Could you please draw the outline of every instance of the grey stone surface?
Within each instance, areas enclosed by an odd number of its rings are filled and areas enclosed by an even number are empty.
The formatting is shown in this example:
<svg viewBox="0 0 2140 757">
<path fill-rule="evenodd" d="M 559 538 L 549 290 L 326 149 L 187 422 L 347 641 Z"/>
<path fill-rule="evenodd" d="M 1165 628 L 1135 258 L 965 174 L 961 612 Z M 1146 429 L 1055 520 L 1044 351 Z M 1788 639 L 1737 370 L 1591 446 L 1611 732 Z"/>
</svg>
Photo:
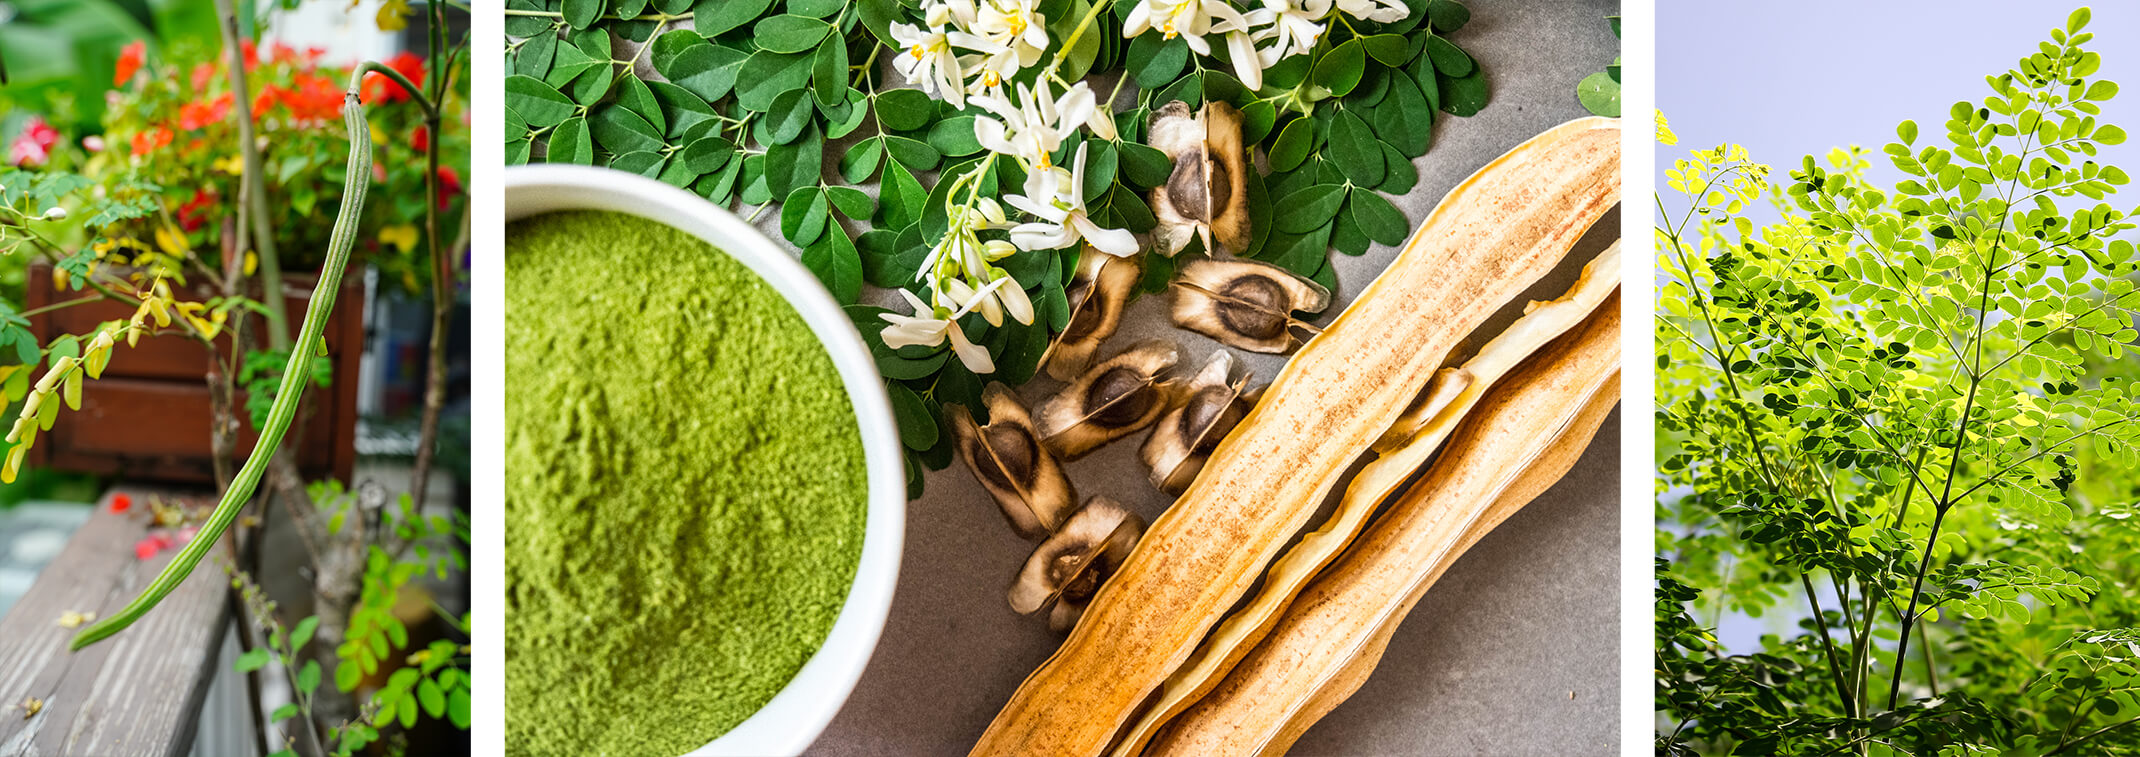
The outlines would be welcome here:
<svg viewBox="0 0 2140 757">
<path fill-rule="evenodd" d="M 1618 412 L 1565 479 L 1475 547 L 1422 600 L 1396 634 L 1379 669 L 1360 691 L 1306 734 L 1294 750 L 1298 754 L 1477 755 L 1598 755 L 1618 751 Z M 1022 680 L 1058 647 L 1061 636 L 1047 630 L 1043 619 L 1013 615 L 1003 593 L 1032 546 L 1015 535 L 965 467 L 958 463 L 928 477 L 924 496 L 910 505 L 904 559 L 891 617 L 870 667 L 842 712 L 810 751 L 818 755 L 950 755 L 965 753 Z M 1470 0 L 1474 20 L 1453 38 L 1485 66 L 1493 92 L 1492 104 L 1476 116 L 1439 123 L 1433 150 L 1417 162 L 1422 181 L 1396 204 L 1416 223 L 1453 186 L 1489 160 L 1553 125 L 1586 115 L 1573 94 L 1577 81 L 1615 59 L 1617 45 L 1602 17 L 1618 12 L 1613 1 Z M 1105 495 L 1154 517 L 1171 501 L 1151 486 L 1136 456 L 1140 433 L 1068 465 L 1082 496 Z M 1199 365 L 1217 344 L 1169 326 L 1160 297 L 1137 301 L 1103 355 L 1151 335 L 1174 338 L 1185 347 L 1185 365 Z M 1600 222 L 1563 267 L 1528 293 L 1530 299 L 1552 297 L 1565 290 L 1581 264 L 1620 234 L 1617 213 Z M 1378 245 L 1362 257 L 1338 259 L 1338 310 L 1391 261 L 1395 250 Z M 1260 383 L 1277 373 L 1282 357 L 1238 354 Z M 1474 339 L 1488 337 L 1521 312 L 1521 301 L 1504 308 Z M 1043 376 L 1023 389 L 1030 402 L 1061 386 Z"/>
</svg>

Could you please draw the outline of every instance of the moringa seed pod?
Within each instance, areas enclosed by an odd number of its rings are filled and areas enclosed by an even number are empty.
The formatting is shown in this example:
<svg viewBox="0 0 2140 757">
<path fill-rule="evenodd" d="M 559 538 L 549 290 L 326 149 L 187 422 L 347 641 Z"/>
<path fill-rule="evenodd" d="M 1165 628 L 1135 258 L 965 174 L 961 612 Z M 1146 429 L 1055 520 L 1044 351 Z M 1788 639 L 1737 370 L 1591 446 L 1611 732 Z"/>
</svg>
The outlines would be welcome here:
<svg viewBox="0 0 2140 757">
<path fill-rule="evenodd" d="M 1260 391 L 1248 391 L 1249 376 L 1231 377 L 1234 361 L 1231 353 L 1220 351 L 1213 354 L 1185 388 L 1182 402 L 1163 416 L 1140 450 L 1140 457 L 1151 470 L 1151 480 L 1154 486 L 1169 494 L 1179 496 L 1196 477 L 1210 453 L 1252 408 Z"/>
<path fill-rule="evenodd" d="M 1186 264 L 1177 274 L 1172 287 L 1173 323 L 1235 348 L 1264 353 L 1285 354 L 1306 340 L 1294 332 L 1316 333 L 1318 329 L 1293 317 L 1293 312 L 1319 312 L 1328 306 L 1331 294 L 1324 287 L 1274 265 L 1248 260 L 1201 259 Z"/>
<path fill-rule="evenodd" d="M 1133 549 L 1146 526 L 1142 518 L 1105 497 L 1094 497 L 1076 512 L 1063 527 L 1034 550 L 1008 588 L 1008 599 L 1013 611 L 1028 615 L 1050 607 L 1050 629 L 1060 632 L 1069 630 L 1081 615 L 1086 604 L 1108 578 L 1112 576 Z"/>
<path fill-rule="evenodd" d="M 1077 502 L 1073 487 L 1058 462 L 1040 442 L 1028 412 L 1009 388 L 994 382 L 984 390 L 984 403 L 989 415 L 989 423 L 979 426 L 965 407 L 952 404 L 946 411 L 960 454 L 975 477 L 991 495 L 1014 530 L 1026 539 L 1039 540 L 1063 526 Z"/>
<path fill-rule="evenodd" d="M 1063 459 L 1075 459 L 1099 446 L 1149 425 L 1168 409 L 1173 399 L 1173 386 L 1162 378 L 1179 360 L 1180 348 L 1170 341 L 1154 339 L 1141 342 L 1090 369 L 1041 404 L 1038 421 L 1039 435 L 1048 448 Z"/>
<path fill-rule="evenodd" d="M 1070 320 L 1042 358 L 1049 375 L 1061 381 L 1069 381 L 1089 367 L 1101 344 L 1117 331 L 1124 306 L 1142 271 L 1141 256 L 1125 258 L 1106 254 L 1087 246 L 1082 252 L 1078 272 L 1065 291 L 1071 310 Z"/>
<path fill-rule="evenodd" d="M 1167 182 L 1153 190 L 1150 197 L 1157 225 L 1153 234 L 1162 253 L 1171 257 L 1187 247 L 1192 239 L 1201 239 L 1206 253 L 1217 253 L 1214 243 L 1230 252 L 1243 252 L 1251 242 L 1246 180 L 1250 169 L 1241 131 L 1242 114 L 1226 102 L 1209 102 L 1193 114 L 1185 103 L 1173 100 L 1160 108 L 1154 115 L 1149 128 L 1149 145 L 1167 154 L 1174 164 Z"/>
</svg>

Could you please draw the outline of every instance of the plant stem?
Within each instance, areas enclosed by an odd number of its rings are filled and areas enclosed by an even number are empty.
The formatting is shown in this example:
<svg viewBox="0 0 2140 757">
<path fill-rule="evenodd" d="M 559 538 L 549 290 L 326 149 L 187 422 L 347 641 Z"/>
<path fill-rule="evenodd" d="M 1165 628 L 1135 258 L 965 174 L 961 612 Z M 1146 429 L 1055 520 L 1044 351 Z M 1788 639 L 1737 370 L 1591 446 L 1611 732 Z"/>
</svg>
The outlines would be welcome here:
<svg viewBox="0 0 2140 757">
<path fill-rule="evenodd" d="M 454 280 L 453 261 L 443 251 L 439 234 L 438 207 L 440 198 L 439 151 L 442 140 L 439 107 L 426 108 L 425 125 L 431 136 L 426 145 L 425 208 L 425 236 L 431 267 L 433 309 L 424 396 L 418 441 L 411 473 L 411 497 L 416 507 L 421 508 L 426 501 L 431 469 L 434 459 L 439 420 L 445 400 L 447 338 L 454 302 Z M 440 64 L 443 53 L 443 7 L 434 2 L 430 6 L 428 58 L 431 78 L 430 101 L 443 104 L 447 86 L 446 72 Z"/>
<path fill-rule="evenodd" d="M 1799 578 L 1813 612 L 1813 621 L 1823 642 L 1824 649 L 1838 697 L 1842 703 L 1845 714 L 1852 718 L 1856 718 L 1856 698 L 1849 688 L 1837 657 L 1836 646 L 1829 633 L 1825 616 L 1820 607 L 1815 590 L 1807 573 L 1800 571 Z"/>
<path fill-rule="evenodd" d="M 2070 748 L 2086 742 L 2113 730 L 2140 722 L 2140 716 L 2100 728 L 2095 731 L 2083 735 L 2070 741 L 2066 741 L 2049 751 L 2044 753 L 2045 757 L 2059 754 Z"/>
<path fill-rule="evenodd" d="M 2009 208 L 2001 212 L 1999 225 L 1992 232 L 1992 242 L 1981 263 L 1985 270 L 1980 289 L 1980 300 L 1970 345 L 1972 356 L 1969 386 L 1962 405 L 1951 449 L 1949 465 L 1924 555 L 1915 578 L 1908 611 L 1904 613 L 1893 672 L 1888 707 L 1891 711 L 1897 704 L 1910 633 L 1916 621 L 1916 610 L 1924 578 L 1929 569 L 1932 552 L 1945 514 L 1955 501 L 1952 496 L 1978 390 L 1985 377 L 1982 371 L 1985 326 L 1989 315 L 1989 297 L 1997 270 L 1994 265 L 2011 213 Z M 2022 154 L 2027 154 L 2034 132 L 2030 131 L 2022 139 Z M 2005 194 L 2011 198 L 2018 175 L 2009 184 Z"/>
<path fill-rule="evenodd" d="M 249 216 L 253 242 L 257 245 L 263 296 L 268 323 L 266 344 L 275 349 L 285 349 L 291 346 L 279 258 L 271 223 L 268 218 L 263 165 L 253 131 L 252 104 L 241 53 L 243 38 L 231 0 L 216 0 L 219 27 L 229 60 L 229 76 L 233 90 L 239 95 L 233 101 L 232 116 L 236 122 L 242 166 L 240 181 L 242 209 Z M 237 232 L 237 252 L 240 262 L 249 249 L 246 224 L 241 220 Z M 223 272 L 224 277 L 237 281 L 244 277 L 242 261 L 237 270 Z"/>
<path fill-rule="evenodd" d="M 103 300 L 103 294 L 93 294 L 74 299 L 49 304 L 17 313 L 16 315 L 23 318 L 27 318 L 72 306 Z"/>
<path fill-rule="evenodd" d="M 1902 626 L 1891 676 L 1891 685 L 1887 709 L 1894 710 L 1899 700 L 1899 688 L 1904 675 L 1904 667 L 1911 632 L 1916 618 L 1916 610 L 1921 597 L 1923 581 L 1928 571 L 1935 545 L 1948 507 L 1940 506 L 1935 510 L 1935 515 L 1913 583 L 1909 608 L 1901 618 Z"/>
<path fill-rule="evenodd" d="M 1919 634 L 1921 653 L 1927 670 L 1929 695 L 1937 698 L 1939 689 L 1936 669 L 1934 664 L 1932 648 L 1929 641 L 1929 627 L 1920 623 L 1917 628 Z"/>
<path fill-rule="evenodd" d="M 292 349 L 267 420 L 254 450 L 195 537 L 140 594 L 118 612 L 84 628 L 69 644 L 75 651 L 120 632 L 140 618 L 185 580 L 219 540 L 253 492 L 290 425 L 306 385 L 311 346 L 320 339 L 352 251 L 370 177 L 371 139 L 359 94 L 363 73 L 388 68 L 366 61 L 352 72 L 343 108 L 350 144 L 341 203 L 317 285 L 308 303 L 297 347 Z"/>
</svg>

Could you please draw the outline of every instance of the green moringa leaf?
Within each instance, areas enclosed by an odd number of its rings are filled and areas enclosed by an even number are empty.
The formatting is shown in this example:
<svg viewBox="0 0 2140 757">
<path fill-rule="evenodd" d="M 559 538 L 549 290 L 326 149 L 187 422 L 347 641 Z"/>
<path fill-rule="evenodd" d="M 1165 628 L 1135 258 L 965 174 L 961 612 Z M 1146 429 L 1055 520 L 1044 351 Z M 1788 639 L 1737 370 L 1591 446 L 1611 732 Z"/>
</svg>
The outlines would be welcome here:
<svg viewBox="0 0 2140 757">
<path fill-rule="evenodd" d="M 547 145 L 546 161 L 556 163 L 568 163 L 582 165 L 592 165 L 593 147 L 590 141 L 587 123 L 584 118 L 574 117 L 558 125 L 551 133 Z"/>
<path fill-rule="evenodd" d="M 531 77 L 514 75 L 507 78 L 504 85 L 507 105 L 531 126 L 539 128 L 551 127 L 563 121 L 573 113 L 576 107 L 571 101 L 555 89 Z"/>
<path fill-rule="evenodd" d="M 1328 89 L 1334 96 L 1342 96 L 1349 93 L 1360 83 L 1365 71 L 1365 48 L 1356 38 L 1339 44 L 1315 63 L 1311 79 L 1314 83 Z"/>
<path fill-rule="evenodd" d="M 770 16 L 756 22 L 753 32 L 753 40 L 761 49 L 779 53 L 797 53 L 813 49 L 832 31 L 832 27 L 823 20 L 807 16 L 787 14 Z"/>
<path fill-rule="evenodd" d="M 1387 199 L 1373 191 L 1362 188 L 1355 188 L 1350 192 L 1347 200 L 1352 219 L 1366 236 L 1376 242 L 1392 246 L 1402 244 L 1409 232 L 1409 223 L 1402 213 Z"/>
</svg>

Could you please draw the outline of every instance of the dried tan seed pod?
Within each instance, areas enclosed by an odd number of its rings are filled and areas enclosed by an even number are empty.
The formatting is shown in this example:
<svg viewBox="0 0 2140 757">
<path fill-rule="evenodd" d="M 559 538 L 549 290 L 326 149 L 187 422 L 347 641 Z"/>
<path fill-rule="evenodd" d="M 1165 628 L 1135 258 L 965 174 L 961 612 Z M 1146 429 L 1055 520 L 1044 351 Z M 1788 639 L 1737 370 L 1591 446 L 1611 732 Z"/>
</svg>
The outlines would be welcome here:
<svg viewBox="0 0 2140 757">
<path fill-rule="evenodd" d="M 1007 595 L 1013 611 L 1029 615 L 1051 605 L 1050 628 L 1064 632 L 1074 625 L 1089 600 L 1129 555 L 1146 526 L 1142 518 L 1104 497 L 1094 497 L 1075 513 L 1064 526 L 1035 549 L 1011 584 Z"/>
<path fill-rule="evenodd" d="M 1293 312 L 1318 312 L 1329 306 L 1330 294 L 1326 288 L 1274 265 L 1248 260 L 1197 259 L 1183 266 L 1172 283 L 1173 321 L 1176 325 L 1208 336 L 1226 345 L 1250 351 L 1279 354 L 1288 352 L 1319 330 L 1293 317 Z"/>
<path fill-rule="evenodd" d="M 1038 421 L 1039 437 L 1053 453 L 1065 459 L 1075 459 L 1099 446 L 1149 425 L 1168 409 L 1172 402 L 1173 386 L 1162 377 L 1179 361 L 1180 348 L 1170 341 L 1154 339 L 1141 342 L 1090 369 L 1041 404 Z"/>
<path fill-rule="evenodd" d="M 1086 246 L 1082 252 L 1078 272 L 1065 291 L 1071 310 L 1070 319 L 1063 332 L 1057 335 L 1043 359 L 1049 375 L 1061 381 L 1069 381 L 1089 367 L 1101 343 L 1117 331 L 1124 306 L 1142 271 L 1141 256 L 1117 257 Z"/>
<path fill-rule="evenodd" d="M 949 405 L 947 415 L 956 438 L 958 451 L 970 470 L 998 504 L 1007 521 L 1022 537 L 1039 541 L 1062 526 L 1077 503 L 1074 489 L 1058 462 L 1039 439 L 1027 410 L 1007 387 L 992 382 L 984 392 L 984 402 L 989 414 L 989 424 L 977 425 L 965 406 Z"/>
<path fill-rule="evenodd" d="M 1232 430 L 1254 405 L 1256 392 L 1247 390 L 1249 376 L 1230 377 L 1234 363 L 1231 353 L 1219 351 L 1212 355 L 1184 389 L 1181 403 L 1162 417 L 1140 450 L 1140 457 L 1151 470 L 1151 480 L 1154 486 L 1171 495 L 1179 495 L 1195 478 L 1213 448 Z"/>
<path fill-rule="evenodd" d="M 1230 252 L 1243 252 L 1251 241 L 1246 184 L 1249 167 L 1241 131 L 1241 113 L 1226 102 L 1209 102 L 1193 115 L 1186 104 L 1176 100 L 1161 107 L 1154 116 L 1149 129 L 1150 146 L 1165 152 L 1174 163 L 1168 182 L 1153 190 L 1150 199 L 1158 223 L 1154 233 L 1161 251 L 1170 257 L 1185 248 L 1193 237 L 1202 239 L 1206 252 L 1215 252 L 1221 247 Z"/>
</svg>

